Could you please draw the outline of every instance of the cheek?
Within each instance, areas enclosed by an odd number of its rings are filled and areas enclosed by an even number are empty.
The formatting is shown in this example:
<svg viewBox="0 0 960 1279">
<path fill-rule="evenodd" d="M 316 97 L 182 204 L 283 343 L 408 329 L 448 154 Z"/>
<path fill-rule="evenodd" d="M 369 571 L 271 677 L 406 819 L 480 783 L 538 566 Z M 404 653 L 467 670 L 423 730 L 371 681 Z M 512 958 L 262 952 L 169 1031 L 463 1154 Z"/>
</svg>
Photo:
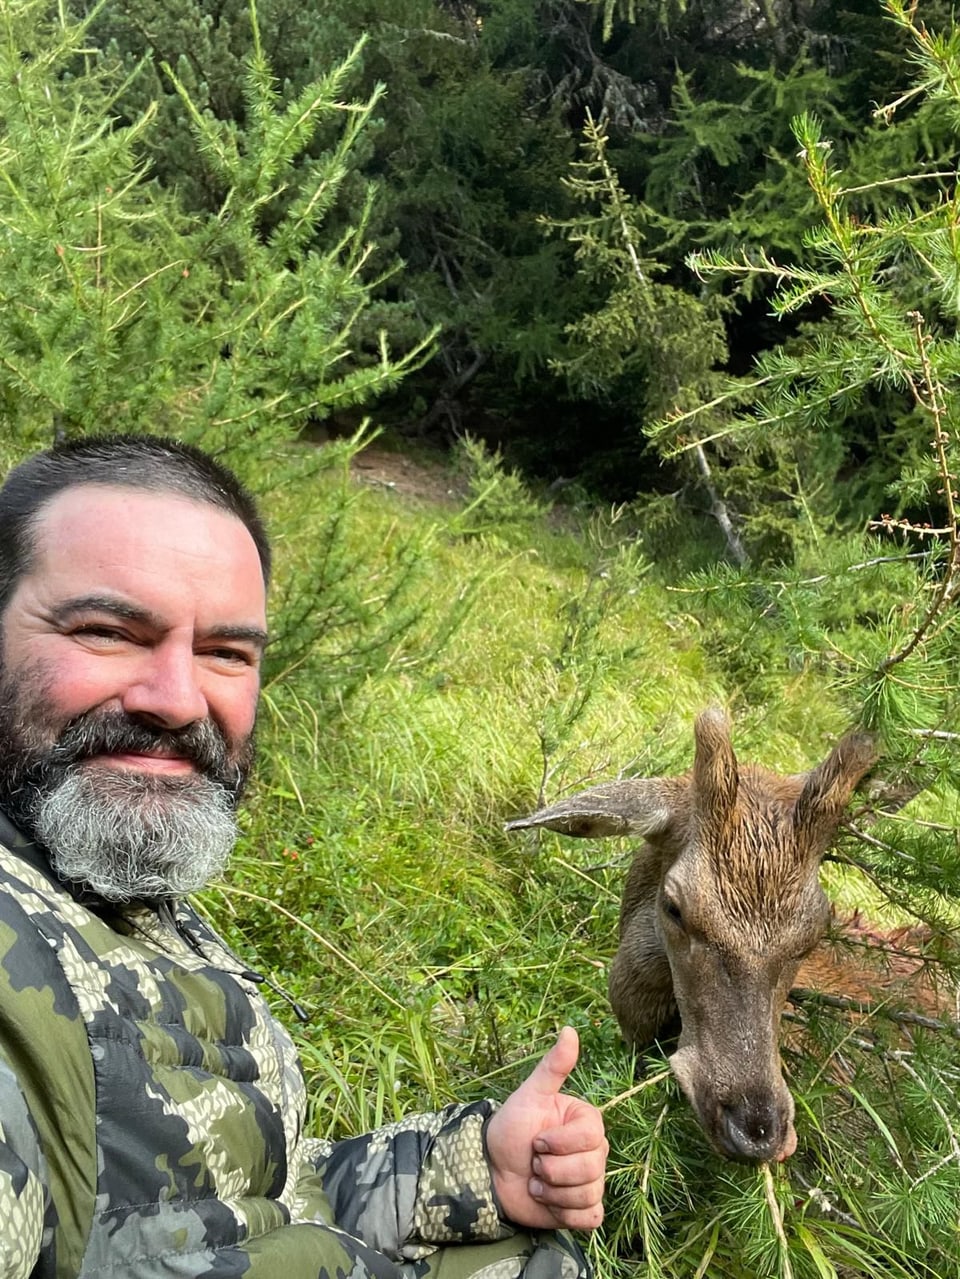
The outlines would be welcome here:
<svg viewBox="0 0 960 1279">
<path fill-rule="evenodd" d="M 38 708 L 47 719 L 54 717 L 64 722 L 88 711 L 120 698 L 122 690 L 116 677 L 117 671 L 109 669 L 109 664 L 84 655 L 75 654 L 60 658 L 55 664 L 42 664 L 38 666 L 41 694 Z"/>
<path fill-rule="evenodd" d="M 12 694 L 11 703 L 16 719 L 42 737 L 57 736 L 66 723 L 85 712 L 101 705 L 116 696 L 116 690 L 106 681 L 102 670 L 91 670 L 88 663 L 66 660 L 59 654 L 53 658 L 48 654 L 8 674 Z"/>
<path fill-rule="evenodd" d="M 211 717 L 217 722 L 231 744 L 237 744 L 249 738 L 255 726 L 259 694 L 259 679 L 255 675 L 250 679 L 231 680 L 227 687 L 219 687 L 208 690 L 206 696 Z"/>
</svg>

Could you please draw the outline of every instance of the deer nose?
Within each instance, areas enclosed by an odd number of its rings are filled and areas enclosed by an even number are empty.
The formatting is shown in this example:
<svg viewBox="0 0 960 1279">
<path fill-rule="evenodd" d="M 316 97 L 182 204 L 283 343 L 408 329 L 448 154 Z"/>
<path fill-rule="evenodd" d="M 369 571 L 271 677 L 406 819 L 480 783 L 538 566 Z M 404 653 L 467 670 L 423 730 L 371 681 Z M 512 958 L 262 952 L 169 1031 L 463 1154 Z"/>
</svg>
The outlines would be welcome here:
<svg viewBox="0 0 960 1279">
<path fill-rule="evenodd" d="M 732 1103 L 724 1104 L 721 1108 L 718 1141 L 726 1157 L 741 1162 L 764 1162 L 778 1159 L 789 1140 L 790 1121 L 773 1098 L 753 1099 L 743 1097 Z"/>
</svg>

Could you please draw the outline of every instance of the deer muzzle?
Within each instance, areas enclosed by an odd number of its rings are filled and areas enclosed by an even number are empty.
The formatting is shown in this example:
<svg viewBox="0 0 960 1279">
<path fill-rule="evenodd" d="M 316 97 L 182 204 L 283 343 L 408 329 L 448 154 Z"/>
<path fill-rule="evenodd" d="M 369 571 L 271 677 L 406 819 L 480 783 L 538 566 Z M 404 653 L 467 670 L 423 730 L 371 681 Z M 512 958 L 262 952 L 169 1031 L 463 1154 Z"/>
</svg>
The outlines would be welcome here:
<svg viewBox="0 0 960 1279">
<path fill-rule="evenodd" d="M 670 1066 L 712 1145 L 725 1158 L 740 1162 L 755 1163 L 786 1160 L 794 1151 L 798 1142 L 793 1122 L 795 1105 L 778 1069 L 773 1079 L 751 1079 L 742 1075 L 728 1086 L 689 1044 L 681 1047 L 670 1059 Z"/>
</svg>

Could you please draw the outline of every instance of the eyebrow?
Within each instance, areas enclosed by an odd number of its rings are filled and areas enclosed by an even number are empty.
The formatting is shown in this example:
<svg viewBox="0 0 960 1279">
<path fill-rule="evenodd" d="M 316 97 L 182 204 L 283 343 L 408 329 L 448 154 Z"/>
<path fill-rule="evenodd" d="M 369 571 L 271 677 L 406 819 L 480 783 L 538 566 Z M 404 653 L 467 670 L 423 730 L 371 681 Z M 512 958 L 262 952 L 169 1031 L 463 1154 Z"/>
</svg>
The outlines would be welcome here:
<svg viewBox="0 0 960 1279">
<path fill-rule="evenodd" d="M 160 615 L 121 597 L 99 594 L 89 594 L 70 598 L 59 603 L 51 611 L 52 619 L 58 623 L 64 623 L 77 613 L 89 612 L 104 613 L 123 620 L 137 623 L 161 630 L 167 627 Z M 261 650 L 265 649 L 269 641 L 269 634 L 260 627 L 238 624 L 224 624 L 203 632 L 203 639 L 219 639 L 249 642 Z"/>
</svg>

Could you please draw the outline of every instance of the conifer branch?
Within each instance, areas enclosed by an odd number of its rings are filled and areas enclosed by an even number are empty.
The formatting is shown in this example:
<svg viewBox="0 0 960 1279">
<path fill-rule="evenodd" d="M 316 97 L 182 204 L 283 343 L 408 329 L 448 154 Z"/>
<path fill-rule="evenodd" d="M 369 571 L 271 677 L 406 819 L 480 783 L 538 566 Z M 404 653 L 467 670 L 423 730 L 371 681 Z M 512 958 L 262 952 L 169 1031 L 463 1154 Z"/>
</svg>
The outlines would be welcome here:
<svg viewBox="0 0 960 1279">
<path fill-rule="evenodd" d="M 925 560 L 929 557 L 926 552 L 912 552 L 901 555 L 879 556 L 850 565 L 844 565 L 842 569 L 835 573 L 824 573 L 813 576 L 791 580 L 773 577 L 765 579 L 770 587 L 785 591 L 803 586 L 818 585 L 825 582 L 840 580 L 844 575 L 891 563 L 903 563 L 914 560 Z M 740 582 L 725 582 L 717 584 L 698 584 L 693 587 L 686 587 L 667 585 L 665 589 L 674 594 L 695 594 L 699 595 L 728 590 L 750 591 L 756 588 L 752 580 Z"/>
<path fill-rule="evenodd" d="M 851 1012 L 868 1017 L 880 1017 L 899 1025 L 920 1027 L 960 1039 L 960 1024 L 904 1010 L 898 1010 L 879 1003 L 858 1000 L 852 997 L 835 995 L 807 988 L 797 987 L 790 991 L 788 998 L 791 1003 L 799 1005 L 813 1004 Z"/>
<path fill-rule="evenodd" d="M 956 592 L 956 581 L 960 568 L 960 531 L 957 521 L 955 478 L 951 472 L 947 450 L 951 440 L 944 423 L 946 407 L 943 389 L 935 375 L 929 356 L 930 338 L 924 333 L 924 321 L 921 313 L 914 311 L 909 313 L 913 322 L 923 381 L 922 390 L 911 377 L 910 386 L 916 403 L 933 418 L 934 428 L 933 447 L 947 512 L 947 527 L 949 531 L 949 552 L 946 567 L 927 613 L 906 644 L 879 663 L 878 672 L 884 675 L 894 666 L 905 661 L 931 632 L 947 606 L 952 602 Z"/>
<path fill-rule="evenodd" d="M 601 1113 L 609 1110 L 641 1092 L 662 1082 L 670 1076 L 670 1069 L 665 1069 L 657 1074 L 645 1079 L 599 1106 Z"/>
<path fill-rule="evenodd" d="M 640 284 L 646 284 L 646 278 L 641 267 L 634 238 L 634 233 L 626 214 L 628 199 L 610 165 L 606 152 L 607 136 L 602 124 L 596 121 L 588 108 L 584 132 L 592 148 L 596 163 L 600 166 L 603 186 L 619 227 L 621 237 L 628 254 L 634 275 Z"/>
<path fill-rule="evenodd" d="M 414 28 L 402 27 L 386 22 L 382 24 L 383 30 L 393 32 L 404 40 L 413 37 L 422 37 L 468 47 L 475 43 L 475 39 L 456 35 L 452 33 L 429 28 Z"/>
<path fill-rule="evenodd" d="M 936 1174 L 949 1162 L 956 1161 L 960 1164 L 960 1141 L 947 1113 L 930 1087 L 909 1062 L 903 1059 L 899 1064 L 917 1083 L 926 1092 L 932 1106 L 940 1117 L 949 1136 L 951 1153 L 934 1164 L 912 1183 L 911 1190 L 915 1190 L 920 1184 Z"/>
<path fill-rule="evenodd" d="M 820 395 L 806 397 L 792 408 L 778 403 L 770 412 L 747 419 L 736 419 L 722 429 L 701 437 L 697 441 L 677 444 L 667 456 L 691 450 L 698 443 L 709 443 L 732 436 L 738 432 L 747 431 L 755 434 L 767 427 L 782 428 L 798 419 L 808 418 L 815 412 L 825 412 L 832 407 L 839 394 L 833 387 L 827 387 Z M 743 397 L 755 390 L 768 386 L 775 388 L 784 381 L 782 373 L 765 376 L 752 382 L 739 384 L 710 401 L 691 410 L 668 417 L 661 423 L 655 423 L 650 432 L 655 437 L 685 421 L 697 418 L 710 409 Z M 844 388 L 845 393 L 865 389 L 874 381 L 874 370 L 870 369 L 864 376 L 849 379 Z"/>
<path fill-rule="evenodd" d="M 848 822 L 843 825 L 860 842 L 879 851 L 894 857 L 911 862 L 915 862 L 915 858 L 911 855 L 896 847 L 871 835 L 852 822 Z M 849 864 L 854 865 L 864 873 L 869 875 L 871 870 L 855 859 L 849 859 L 838 857 L 834 859 L 841 862 L 849 860 Z M 931 869 L 943 873 L 943 867 L 931 866 L 928 861 L 927 865 Z"/>
<path fill-rule="evenodd" d="M 879 179 L 869 183 L 839 189 L 837 194 L 841 197 L 868 192 L 887 187 L 900 185 L 906 183 L 911 184 L 924 179 L 946 179 L 952 181 L 956 180 L 956 171 L 935 170 L 931 171 L 904 174 L 890 179 Z"/>
<path fill-rule="evenodd" d="M 770 1164 L 766 1162 L 761 1165 L 766 1200 L 777 1238 L 780 1250 L 782 1269 L 782 1279 L 793 1279 L 793 1273 L 789 1251 L 789 1246 L 784 1227 L 782 1210 L 776 1196 L 773 1174 Z"/>
</svg>

